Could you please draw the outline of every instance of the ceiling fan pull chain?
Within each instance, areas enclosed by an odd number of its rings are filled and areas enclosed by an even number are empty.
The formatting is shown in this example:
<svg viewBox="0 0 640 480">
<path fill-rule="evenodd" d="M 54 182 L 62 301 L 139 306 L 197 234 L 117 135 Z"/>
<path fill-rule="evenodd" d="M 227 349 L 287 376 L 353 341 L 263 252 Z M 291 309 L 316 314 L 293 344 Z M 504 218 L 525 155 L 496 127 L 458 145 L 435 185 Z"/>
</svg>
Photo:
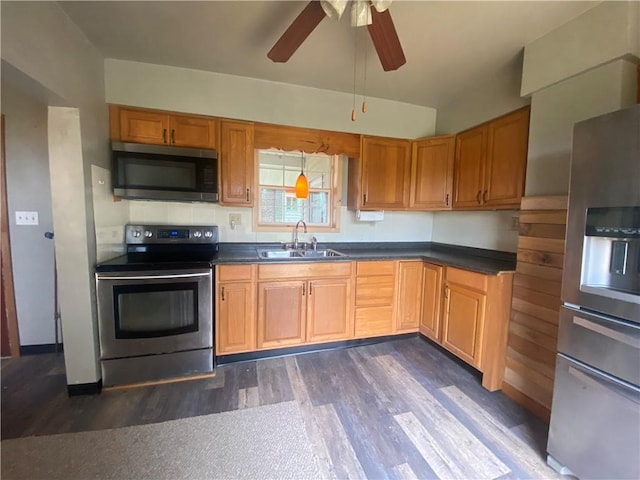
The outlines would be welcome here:
<svg viewBox="0 0 640 480">
<path fill-rule="evenodd" d="M 367 111 L 366 96 L 366 90 L 367 68 L 367 57 L 368 57 L 367 53 L 366 42 L 363 51 L 364 49 L 364 64 L 363 85 L 363 94 L 362 109 L 362 113 L 366 113 Z"/>
<path fill-rule="evenodd" d="M 356 120 L 356 82 L 357 72 L 356 68 L 357 64 L 357 43 L 358 45 L 357 29 L 354 29 L 354 58 L 353 62 L 354 66 L 353 73 L 353 105 L 351 118 L 352 122 Z"/>
</svg>

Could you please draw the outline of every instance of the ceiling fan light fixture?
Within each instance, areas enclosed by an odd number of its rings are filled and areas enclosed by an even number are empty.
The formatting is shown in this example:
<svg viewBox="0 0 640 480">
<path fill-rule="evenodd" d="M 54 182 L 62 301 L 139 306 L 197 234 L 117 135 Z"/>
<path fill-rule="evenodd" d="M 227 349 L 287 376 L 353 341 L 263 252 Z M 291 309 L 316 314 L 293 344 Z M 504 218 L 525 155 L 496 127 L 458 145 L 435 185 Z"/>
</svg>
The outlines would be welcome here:
<svg viewBox="0 0 640 480">
<path fill-rule="evenodd" d="M 320 0 L 320 4 L 323 10 L 328 17 L 334 20 L 340 20 L 340 19 L 346 8 L 346 6 L 349 0 Z"/>
<path fill-rule="evenodd" d="M 369 0 L 353 0 L 351 6 L 351 27 L 358 27 L 370 25 L 372 23 L 372 19 Z"/>
</svg>

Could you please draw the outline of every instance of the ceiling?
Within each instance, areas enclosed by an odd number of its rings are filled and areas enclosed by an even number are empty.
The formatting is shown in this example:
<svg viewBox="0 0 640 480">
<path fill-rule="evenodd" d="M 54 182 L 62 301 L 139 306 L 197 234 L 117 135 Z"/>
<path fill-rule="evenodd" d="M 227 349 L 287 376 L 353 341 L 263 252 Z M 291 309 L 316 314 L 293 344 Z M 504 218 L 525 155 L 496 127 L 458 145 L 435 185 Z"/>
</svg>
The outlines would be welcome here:
<svg viewBox="0 0 640 480">
<path fill-rule="evenodd" d="M 265 56 L 288 26 L 306 5 L 307 1 L 162 1 L 85 1 L 59 2 L 61 6 L 105 57 L 211 71 L 350 93 L 354 92 L 354 55 L 355 51 L 356 90 L 360 94 L 418 105 L 440 108 L 452 102 L 459 94 L 509 71 L 521 68 L 522 51 L 524 46 L 593 7 L 600 2 L 568 1 L 407 1 L 395 0 L 389 9 L 408 62 L 393 73 L 383 71 L 366 29 L 350 28 L 348 8 L 340 22 L 325 18 L 287 63 L 274 63 Z"/>
</svg>

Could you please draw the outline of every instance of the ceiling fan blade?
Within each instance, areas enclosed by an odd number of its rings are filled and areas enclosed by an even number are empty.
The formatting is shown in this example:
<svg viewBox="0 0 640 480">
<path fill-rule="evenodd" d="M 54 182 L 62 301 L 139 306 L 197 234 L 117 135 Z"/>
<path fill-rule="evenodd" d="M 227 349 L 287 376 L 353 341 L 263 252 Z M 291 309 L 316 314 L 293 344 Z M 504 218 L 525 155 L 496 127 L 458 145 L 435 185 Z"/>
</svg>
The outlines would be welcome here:
<svg viewBox="0 0 640 480">
<path fill-rule="evenodd" d="M 313 0 L 305 7 L 283 34 L 266 56 L 275 62 L 286 62 L 300 46 L 310 34 L 325 17 L 326 15 L 319 1 Z"/>
<path fill-rule="evenodd" d="M 368 26 L 368 30 L 382 65 L 384 71 L 389 71 L 396 70 L 407 62 L 389 11 L 378 12 L 375 8 L 371 7 L 372 23 Z"/>
</svg>

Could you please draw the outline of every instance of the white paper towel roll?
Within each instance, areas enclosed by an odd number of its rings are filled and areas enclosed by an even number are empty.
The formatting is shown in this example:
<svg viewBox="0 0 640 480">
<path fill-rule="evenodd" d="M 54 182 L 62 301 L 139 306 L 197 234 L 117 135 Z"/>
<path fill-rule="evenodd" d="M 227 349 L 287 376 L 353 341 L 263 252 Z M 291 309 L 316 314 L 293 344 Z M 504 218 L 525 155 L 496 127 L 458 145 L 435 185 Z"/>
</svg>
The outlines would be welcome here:
<svg viewBox="0 0 640 480">
<path fill-rule="evenodd" d="M 384 211 L 365 211 L 357 210 L 357 219 L 362 222 L 376 222 L 384 220 Z"/>
</svg>

